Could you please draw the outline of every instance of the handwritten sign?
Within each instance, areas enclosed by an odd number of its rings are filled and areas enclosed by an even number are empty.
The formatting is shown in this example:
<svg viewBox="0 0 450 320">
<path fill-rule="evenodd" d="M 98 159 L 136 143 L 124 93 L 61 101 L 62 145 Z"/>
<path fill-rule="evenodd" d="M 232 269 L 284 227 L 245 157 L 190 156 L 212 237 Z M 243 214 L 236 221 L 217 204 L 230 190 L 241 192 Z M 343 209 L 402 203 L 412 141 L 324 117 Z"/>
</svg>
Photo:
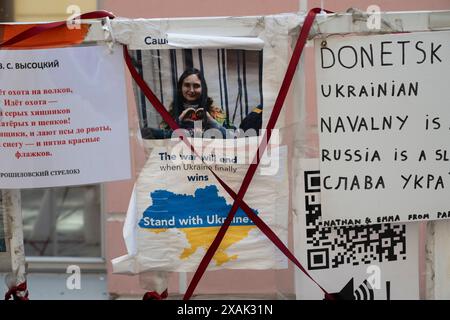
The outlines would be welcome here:
<svg viewBox="0 0 450 320">
<path fill-rule="evenodd" d="M 2 165 L 0 169 L 0 188 L 25 188 L 83 184 L 125 179 L 130 177 L 130 168 L 127 111 L 124 80 L 123 58 L 118 47 L 112 53 L 104 46 L 83 47 L 36 50 L 0 50 L 0 157 Z"/>
<path fill-rule="evenodd" d="M 331 37 L 325 41 L 317 40 L 315 44 L 317 83 L 322 209 L 324 220 L 330 220 L 333 225 L 344 225 L 438 219 L 450 217 L 450 89 L 450 32 L 424 32 L 386 35 Z"/>
</svg>

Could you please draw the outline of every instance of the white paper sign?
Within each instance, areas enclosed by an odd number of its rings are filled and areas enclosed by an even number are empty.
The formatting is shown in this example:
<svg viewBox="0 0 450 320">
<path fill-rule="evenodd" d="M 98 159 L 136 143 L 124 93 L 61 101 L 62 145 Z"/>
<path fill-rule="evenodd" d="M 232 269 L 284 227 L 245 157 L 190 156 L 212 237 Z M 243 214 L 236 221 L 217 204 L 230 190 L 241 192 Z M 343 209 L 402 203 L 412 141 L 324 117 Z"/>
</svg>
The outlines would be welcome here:
<svg viewBox="0 0 450 320">
<path fill-rule="evenodd" d="M 295 185 L 299 187 L 298 196 L 294 203 L 297 214 L 294 218 L 294 246 L 295 254 L 314 279 L 329 293 L 334 294 L 335 298 L 341 300 L 373 300 L 418 299 L 419 295 L 418 234 L 419 230 L 419 223 L 387 224 L 337 227 L 328 225 L 322 221 L 320 183 L 320 173 L 318 169 L 319 159 L 299 159 L 299 165 L 301 169 Z M 297 299 L 324 299 L 324 294 L 312 280 L 306 277 L 304 273 L 297 269 L 295 275 L 295 285 Z"/>
<path fill-rule="evenodd" d="M 36 50 L 0 50 L 0 157 L 2 165 L 0 172 L 0 188 L 28 188 L 83 184 L 126 179 L 130 177 L 130 166 L 127 109 L 125 92 L 123 58 L 120 48 L 116 48 L 111 53 L 106 46 L 83 47 Z"/>
<path fill-rule="evenodd" d="M 322 175 L 322 197 L 323 219 L 335 220 L 337 225 L 423 220 L 448 218 L 450 214 L 450 105 L 450 32 L 425 32 L 386 35 L 335 37 L 327 38 L 326 44 L 316 40 L 316 58 L 318 113 L 318 127 L 320 142 L 320 168 Z"/>
<path fill-rule="evenodd" d="M 202 258 L 214 239 L 233 205 L 233 200 L 209 171 L 204 163 L 180 142 L 183 152 L 175 151 L 179 149 L 154 148 L 137 180 L 125 222 L 124 233 L 128 254 L 112 260 L 114 273 L 138 273 L 151 270 L 158 271 L 192 272 L 196 270 Z M 232 269 L 287 269 L 287 259 L 255 225 L 242 210 L 238 209 L 227 232 L 207 270 Z M 287 147 L 274 147 L 263 162 L 271 164 L 273 171 L 264 173 L 263 167 L 255 176 L 254 180 L 245 196 L 245 201 L 250 207 L 279 237 L 283 241 L 287 244 L 288 210 Z M 221 154 L 219 147 L 202 153 L 204 159 L 220 177 L 234 190 L 238 191 L 249 165 L 246 160 L 249 155 L 244 145 L 242 149 Z"/>
</svg>

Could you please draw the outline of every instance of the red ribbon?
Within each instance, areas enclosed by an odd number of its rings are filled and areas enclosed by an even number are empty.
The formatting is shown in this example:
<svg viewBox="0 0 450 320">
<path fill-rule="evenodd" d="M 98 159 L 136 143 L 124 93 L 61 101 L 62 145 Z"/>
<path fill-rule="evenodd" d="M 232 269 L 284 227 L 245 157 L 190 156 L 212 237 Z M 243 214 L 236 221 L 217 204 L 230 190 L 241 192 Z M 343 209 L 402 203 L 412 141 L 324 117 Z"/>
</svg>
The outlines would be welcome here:
<svg viewBox="0 0 450 320">
<path fill-rule="evenodd" d="M 5 300 L 9 300 L 12 296 L 13 300 L 29 300 L 28 297 L 28 293 L 26 281 L 16 286 L 11 287 L 5 294 Z M 18 292 L 24 292 L 24 295 L 18 295 Z"/>
<path fill-rule="evenodd" d="M 321 286 L 315 281 L 296 258 L 276 235 L 250 208 L 243 200 L 244 196 L 260 162 L 260 158 L 257 156 L 264 152 L 280 113 L 306 41 L 316 15 L 321 12 L 321 8 L 314 8 L 309 11 L 302 28 L 284 78 L 270 117 L 260 146 L 254 160 L 250 166 L 245 176 L 242 184 L 237 195 L 208 165 L 209 170 L 234 200 L 233 205 L 226 219 L 201 262 L 185 294 L 184 299 L 189 299 L 192 295 L 196 287 L 225 235 L 227 230 L 239 207 L 243 210 L 261 231 L 308 277 L 324 292 L 326 300 L 334 298 Z M 180 129 L 178 125 L 145 82 L 136 70 L 133 65 L 126 46 L 124 46 L 124 57 L 129 70 L 133 78 L 148 99 L 170 127 L 173 130 Z M 56 22 L 41 25 L 31 28 L 0 44 L 0 46 L 7 46 L 22 41 L 39 33 L 64 25 L 67 22 Z M 79 16 L 85 19 L 102 18 L 106 17 L 115 18 L 111 13 L 104 11 L 96 11 Z M 180 137 L 194 153 L 198 155 L 193 146 L 184 137 Z M 146 297 L 156 297 L 153 292 L 148 292 Z"/>
<path fill-rule="evenodd" d="M 168 297 L 168 293 L 167 289 L 160 294 L 155 291 L 150 291 L 145 293 L 142 299 L 143 300 L 162 300 L 167 298 Z"/>
<path fill-rule="evenodd" d="M 58 28 L 67 24 L 67 21 L 60 21 L 56 22 L 41 24 L 32 27 L 1 43 L 0 42 L 0 47 L 10 46 L 39 34 L 43 32 Z M 74 20 L 81 19 L 94 19 L 110 17 L 111 19 L 115 17 L 112 13 L 102 10 L 98 11 L 95 11 L 83 14 L 74 18 Z"/>
</svg>

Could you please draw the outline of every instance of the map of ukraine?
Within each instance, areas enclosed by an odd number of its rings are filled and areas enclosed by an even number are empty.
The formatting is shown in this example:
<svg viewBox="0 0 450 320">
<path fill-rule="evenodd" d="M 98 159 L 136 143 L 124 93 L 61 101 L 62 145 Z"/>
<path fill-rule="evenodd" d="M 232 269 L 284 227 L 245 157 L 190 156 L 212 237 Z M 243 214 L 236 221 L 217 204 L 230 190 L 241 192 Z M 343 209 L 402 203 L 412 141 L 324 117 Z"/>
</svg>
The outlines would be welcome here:
<svg viewBox="0 0 450 320">
<path fill-rule="evenodd" d="M 156 233 L 167 231 L 168 228 L 177 228 L 185 234 L 190 247 L 185 248 L 180 257 L 182 259 L 187 259 L 200 248 L 207 249 L 214 239 L 220 227 L 223 223 L 232 206 L 226 203 L 225 198 L 219 196 L 217 187 L 214 184 L 195 191 L 194 195 L 176 194 L 166 190 L 157 190 L 149 194 L 152 200 L 152 205 L 145 210 L 142 218 L 139 223 L 140 227 Z M 247 237 L 250 230 L 256 227 L 240 208 L 239 208 L 225 236 L 214 257 L 215 263 L 219 266 L 226 262 L 237 259 L 237 255 L 229 256 L 225 251 L 232 245 Z M 255 214 L 259 214 L 257 210 L 252 209 Z"/>
</svg>

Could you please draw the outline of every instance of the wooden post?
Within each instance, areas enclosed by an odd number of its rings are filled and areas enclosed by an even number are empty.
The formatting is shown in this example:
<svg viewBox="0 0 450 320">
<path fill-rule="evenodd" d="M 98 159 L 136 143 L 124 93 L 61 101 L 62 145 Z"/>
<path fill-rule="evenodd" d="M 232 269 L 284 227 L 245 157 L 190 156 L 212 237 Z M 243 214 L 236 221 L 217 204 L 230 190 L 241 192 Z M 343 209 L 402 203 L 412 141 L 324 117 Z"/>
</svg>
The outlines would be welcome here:
<svg viewBox="0 0 450 320">
<path fill-rule="evenodd" d="M 20 190 L 3 190 L 3 196 L 5 224 L 9 230 L 10 238 L 5 241 L 9 241 L 9 246 L 11 254 L 11 264 L 12 272 L 7 280 L 8 287 L 16 286 L 26 281 L 26 267 L 23 236 L 23 230 L 21 206 L 21 197 Z M 23 292 L 18 292 L 18 295 L 25 293 Z"/>
<path fill-rule="evenodd" d="M 450 220 L 427 221 L 425 240 L 425 280 L 426 284 L 425 291 L 425 298 L 428 300 L 450 299 L 450 251 L 449 247 L 450 239 Z M 379 14 L 383 25 L 379 32 L 420 32 L 436 30 L 450 30 L 450 10 L 442 10 L 444 11 L 388 12 Z M 313 34 L 323 37 L 339 34 L 367 34 L 375 32 L 369 29 L 365 20 L 367 17 L 364 12 L 360 13 L 356 12 L 336 15 L 331 18 L 323 20 L 316 24 Z"/>
<path fill-rule="evenodd" d="M 3 193 L 0 189 L 0 239 L 2 247 L 2 251 L 0 251 L 0 272 L 11 272 L 11 257 L 9 245 L 10 232 L 6 224 L 6 218 L 4 212 L 3 197 Z"/>
<path fill-rule="evenodd" d="M 15 17 L 14 16 L 14 1 L 10 0 L 5 0 L 7 1 L 2 1 L 2 4 L 0 10 L 0 22 L 10 22 L 14 21 Z"/>
<path fill-rule="evenodd" d="M 450 252 L 448 245 L 450 242 L 450 220 L 443 220 L 439 221 L 427 222 L 426 249 L 426 300 L 446 300 L 450 299 Z"/>
<path fill-rule="evenodd" d="M 435 298 L 434 290 L 435 274 L 434 266 L 435 260 L 434 254 L 435 254 L 434 248 L 434 244 L 435 222 L 427 222 L 426 227 L 425 253 L 425 284 L 426 286 L 425 299 L 430 300 L 434 300 Z"/>
</svg>

